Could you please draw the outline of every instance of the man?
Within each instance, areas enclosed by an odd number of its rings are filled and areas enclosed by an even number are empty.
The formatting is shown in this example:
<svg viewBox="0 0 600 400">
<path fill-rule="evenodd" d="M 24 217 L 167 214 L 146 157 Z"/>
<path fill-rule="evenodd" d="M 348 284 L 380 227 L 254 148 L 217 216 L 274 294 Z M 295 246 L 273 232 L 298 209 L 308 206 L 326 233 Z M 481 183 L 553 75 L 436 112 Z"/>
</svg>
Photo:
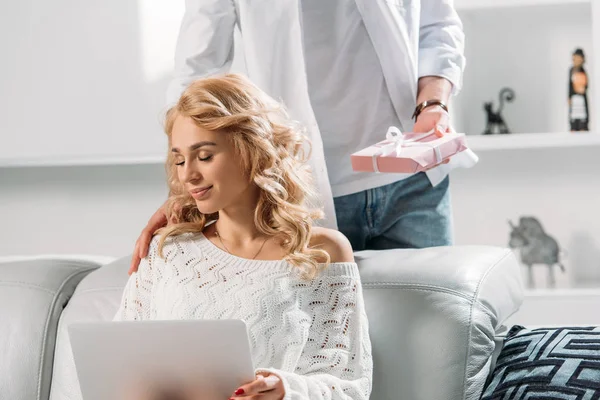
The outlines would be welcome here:
<svg viewBox="0 0 600 400">
<path fill-rule="evenodd" d="M 448 177 L 434 170 L 413 175 L 356 173 L 351 170 L 350 154 L 383 139 L 388 126 L 397 126 L 405 132 L 426 132 L 434 129 L 439 136 L 451 129 L 446 105 L 450 97 L 460 90 L 465 62 L 463 54 L 464 38 L 461 22 L 450 0 L 188 0 L 177 44 L 174 79 L 169 89 L 169 102 L 175 102 L 185 87 L 196 78 L 229 71 L 233 57 L 233 37 L 236 24 L 241 30 L 247 73 L 250 79 L 272 96 L 283 101 L 293 117 L 305 125 L 312 144 L 311 164 L 327 216 L 326 226 L 339 228 L 350 240 L 354 250 L 438 246 L 452 244 L 452 225 Z M 130 272 L 136 270 L 140 257 L 144 257 L 154 231 L 167 223 L 164 214 L 160 208 L 151 219 L 136 243 Z"/>
</svg>

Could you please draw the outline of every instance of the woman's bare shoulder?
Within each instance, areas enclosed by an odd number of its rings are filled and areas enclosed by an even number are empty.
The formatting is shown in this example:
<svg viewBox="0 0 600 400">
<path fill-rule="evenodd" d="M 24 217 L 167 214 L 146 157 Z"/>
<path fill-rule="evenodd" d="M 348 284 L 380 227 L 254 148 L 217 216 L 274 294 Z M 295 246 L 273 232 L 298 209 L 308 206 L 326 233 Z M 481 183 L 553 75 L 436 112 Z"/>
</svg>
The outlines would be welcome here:
<svg viewBox="0 0 600 400">
<path fill-rule="evenodd" d="M 329 255 L 332 263 L 354 262 L 353 250 L 349 241 L 344 234 L 336 230 L 320 227 L 314 227 L 311 231 L 311 237 L 309 245 L 312 248 L 319 248 L 326 251 Z"/>
</svg>

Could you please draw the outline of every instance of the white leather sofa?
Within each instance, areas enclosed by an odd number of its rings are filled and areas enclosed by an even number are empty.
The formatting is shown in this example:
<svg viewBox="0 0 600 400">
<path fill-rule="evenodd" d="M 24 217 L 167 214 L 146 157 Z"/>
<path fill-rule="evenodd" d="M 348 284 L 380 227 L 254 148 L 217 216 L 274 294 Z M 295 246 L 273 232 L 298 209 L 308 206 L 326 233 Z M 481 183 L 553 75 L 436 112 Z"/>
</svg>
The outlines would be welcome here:
<svg viewBox="0 0 600 400">
<path fill-rule="evenodd" d="M 519 308 L 523 298 L 523 289 L 518 263 L 510 250 L 491 247 L 462 247 L 458 246 L 411 250 L 367 251 L 355 254 L 361 273 L 374 353 L 374 376 L 372 400 L 474 400 L 479 398 L 501 344 L 505 320 Z M 0 263 L 0 400 L 56 400 L 79 399 L 80 395 L 66 327 L 76 321 L 108 320 L 112 318 L 120 301 L 122 289 L 127 280 L 129 256 L 101 267 L 96 263 L 87 261 L 40 259 Z"/>
</svg>

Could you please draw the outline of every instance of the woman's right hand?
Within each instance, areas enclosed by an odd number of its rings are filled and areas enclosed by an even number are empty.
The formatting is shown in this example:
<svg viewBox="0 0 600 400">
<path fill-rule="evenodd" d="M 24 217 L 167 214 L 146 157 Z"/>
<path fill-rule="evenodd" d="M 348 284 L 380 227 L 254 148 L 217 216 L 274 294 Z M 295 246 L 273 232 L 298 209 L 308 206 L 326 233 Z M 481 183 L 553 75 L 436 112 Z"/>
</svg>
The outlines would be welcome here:
<svg viewBox="0 0 600 400">
<path fill-rule="evenodd" d="M 138 270 L 141 259 L 147 256 L 150 243 L 155 232 L 159 229 L 167 225 L 167 218 L 165 212 L 165 203 L 152 216 L 136 241 L 130 267 L 128 274 L 130 275 Z"/>
</svg>

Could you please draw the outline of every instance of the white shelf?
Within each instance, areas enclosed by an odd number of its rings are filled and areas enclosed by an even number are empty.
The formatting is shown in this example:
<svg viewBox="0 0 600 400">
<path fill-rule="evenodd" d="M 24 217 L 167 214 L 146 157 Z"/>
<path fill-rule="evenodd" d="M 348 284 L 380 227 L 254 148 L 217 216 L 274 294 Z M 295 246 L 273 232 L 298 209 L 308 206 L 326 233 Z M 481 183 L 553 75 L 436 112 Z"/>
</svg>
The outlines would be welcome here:
<svg viewBox="0 0 600 400">
<path fill-rule="evenodd" d="M 114 261 L 119 257 L 89 254 L 38 254 L 40 255 L 22 256 L 0 256 L 0 264 L 5 263 L 38 260 L 48 260 L 71 261 L 87 261 L 97 263 L 104 265 Z"/>
<path fill-rule="evenodd" d="M 526 298 L 533 297 L 539 298 L 540 297 L 557 297 L 555 296 L 566 298 L 566 297 L 577 298 L 587 298 L 591 297 L 600 300 L 600 286 L 593 288 L 561 288 L 551 289 L 547 288 L 541 289 L 525 289 L 524 294 Z"/>
<path fill-rule="evenodd" d="M 101 166 L 124 165 L 137 165 L 162 164 L 166 161 L 164 156 L 152 155 L 147 156 L 139 155 L 106 156 L 98 155 L 99 156 L 75 157 L 71 156 L 63 157 L 42 157 L 20 158 L 0 158 L 0 168 L 46 167 L 62 167 L 85 166 Z"/>
<path fill-rule="evenodd" d="M 467 135 L 467 142 L 469 147 L 474 151 L 507 150 L 516 149 L 555 148 L 577 147 L 600 146 L 600 134 L 588 132 L 589 133 L 576 133 L 566 132 L 564 133 L 519 133 L 505 134 L 483 135 Z"/>
<path fill-rule="evenodd" d="M 467 135 L 468 146 L 474 151 L 513 150 L 518 149 L 553 148 L 600 146 L 600 134 L 594 133 L 568 133 L 521 133 L 485 135 Z M 33 158 L 0 158 L 0 168 L 54 167 L 97 166 L 111 166 L 144 165 L 164 164 L 166 157 L 158 155 L 128 155 L 121 156 L 56 157 L 52 158 L 45 157 Z"/>
<path fill-rule="evenodd" d="M 587 326 L 600 324 L 600 288 L 595 289 L 554 289 L 526 290 L 523 303 L 518 311 L 503 323 L 509 327 L 515 324 L 525 325 L 529 328 L 561 326 Z"/>
<path fill-rule="evenodd" d="M 486 9 L 506 7 L 518 7 L 544 5 L 577 4 L 585 3 L 590 4 L 592 0 L 455 0 L 454 5 L 457 10 L 469 10 Z"/>
</svg>

